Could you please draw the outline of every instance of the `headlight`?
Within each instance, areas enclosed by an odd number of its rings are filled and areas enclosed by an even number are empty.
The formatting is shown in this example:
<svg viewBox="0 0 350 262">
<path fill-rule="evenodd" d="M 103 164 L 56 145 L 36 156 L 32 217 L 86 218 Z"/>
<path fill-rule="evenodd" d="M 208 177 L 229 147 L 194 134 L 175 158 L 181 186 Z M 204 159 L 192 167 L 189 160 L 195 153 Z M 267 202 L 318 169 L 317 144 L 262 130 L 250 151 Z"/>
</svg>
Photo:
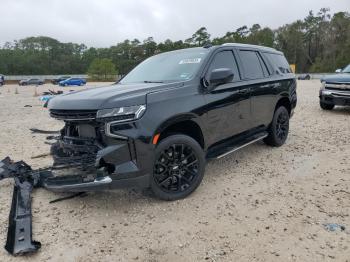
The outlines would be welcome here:
<svg viewBox="0 0 350 262">
<path fill-rule="evenodd" d="M 107 109 L 98 110 L 97 113 L 97 119 L 103 120 L 104 121 L 108 121 L 121 122 L 135 120 L 141 118 L 144 113 L 146 109 L 146 105 L 140 105 L 136 106 L 122 107 L 117 108 Z"/>
<path fill-rule="evenodd" d="M 323 81 L 321 83 L 321 89 L 320 87 L 321 90 L 325 89 L 326 83 L 327 82 Z"/>
</svg>

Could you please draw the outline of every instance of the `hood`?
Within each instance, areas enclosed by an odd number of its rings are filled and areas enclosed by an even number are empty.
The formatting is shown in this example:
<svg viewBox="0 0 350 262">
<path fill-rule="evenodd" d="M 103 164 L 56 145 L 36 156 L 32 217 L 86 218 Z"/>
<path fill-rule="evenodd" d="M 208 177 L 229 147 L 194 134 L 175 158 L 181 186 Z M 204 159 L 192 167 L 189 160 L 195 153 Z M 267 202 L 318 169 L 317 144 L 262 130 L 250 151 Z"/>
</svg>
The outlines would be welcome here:
<svg viewBox="0 0 350 262">
<path fill-rule="evenodd" d="M 339 74 L 326 76 L 321 79 L 322 83 L 324 81 L 328 83 L 350 83 L 350 73 L 341 73 Z"/>
<path fill-rule="evenodd" d="M 69 93 L 57 96 L 50 100 L 48 107 L 49 109 L 68 110 L 94 110 L 126 106 L 146 104 L 146 94 L 169 88 L 174 88 L 182 85 L 184 83 L 136 83 L 134 84 L 116 84 L 108 86 L 95 88 L 79 91 Z"/>
</svg>

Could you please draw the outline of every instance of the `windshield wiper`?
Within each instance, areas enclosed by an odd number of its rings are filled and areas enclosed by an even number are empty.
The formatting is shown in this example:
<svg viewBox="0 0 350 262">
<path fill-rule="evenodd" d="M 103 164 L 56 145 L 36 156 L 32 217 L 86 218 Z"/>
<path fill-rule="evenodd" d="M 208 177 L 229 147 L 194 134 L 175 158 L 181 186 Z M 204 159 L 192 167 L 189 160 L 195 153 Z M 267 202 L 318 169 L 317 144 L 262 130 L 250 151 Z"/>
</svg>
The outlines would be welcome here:
<svg viewBox="0 0 350 262">
<path fill-rule="evenodd" d="M 142 81 L 145 83 L 165 83 L 162 81 Z"/>
</svg>

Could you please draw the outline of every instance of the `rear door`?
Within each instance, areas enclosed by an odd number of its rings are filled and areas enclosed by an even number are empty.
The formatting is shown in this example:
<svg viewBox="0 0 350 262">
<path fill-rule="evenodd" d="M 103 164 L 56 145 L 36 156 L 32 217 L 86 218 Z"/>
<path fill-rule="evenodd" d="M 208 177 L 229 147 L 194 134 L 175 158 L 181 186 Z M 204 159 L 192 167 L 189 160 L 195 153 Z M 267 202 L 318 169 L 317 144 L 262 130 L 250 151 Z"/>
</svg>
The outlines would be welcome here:
<svg viewBox="0 0 350 262">
<path fill-rule="evenodd" d="M 250 101 L 251 105 L 251 118 L 250 128 L 255 128 L 268 125 L 272 119 L 276 93 L 275 95 L 274 85 L 269 78 L 270 74 L 265 62 L 259 52 L 255 50 L 248 50 L 242 49 L 238 51 L 240 59 L 243 69 L 244 80 L 246 80 L 245 84 L 249 85 L 251 97 Z"/>
<path fill-rule="evenodd" d="M 250 106 L 249 97 L 250 99 L 249 87 L 245 86 L 241 87 L 241 79 L 235 56 L 233 50 L 222 50 L 215 54 L 207 70 L 207 79 L 213 69 L 226 68 L 231 68 L 235 74 L 233 80 L 229 83 L 217 86 L 215 89 L 205 95 L 205 98 L 207 102 L 208 122 L 208 132 L 210 132 L 210 140 L 209 145 L 219 141 L 233 136 L 246 130 L 250 122 Z"/>
</svg>

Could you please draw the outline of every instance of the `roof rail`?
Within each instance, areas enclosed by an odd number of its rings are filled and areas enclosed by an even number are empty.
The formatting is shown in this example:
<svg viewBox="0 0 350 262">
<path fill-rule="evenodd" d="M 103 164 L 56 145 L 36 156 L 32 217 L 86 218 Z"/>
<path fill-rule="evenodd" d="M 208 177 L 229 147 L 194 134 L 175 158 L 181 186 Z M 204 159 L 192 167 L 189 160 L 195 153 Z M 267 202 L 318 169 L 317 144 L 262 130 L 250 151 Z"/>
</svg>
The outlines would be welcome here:
<svg viewBox="0 0 350 262">
<path fill-rule="evenodd" d="M 270 50 L 276 52 L 280 52 L 275 49 L 270 47 L 263 46 L 250 44 L 238 43 L 225 43 L 221 45 L 224 46 L 229 46 L 244 47 L 257 48 L 261 49 Z"/>
</svg>

